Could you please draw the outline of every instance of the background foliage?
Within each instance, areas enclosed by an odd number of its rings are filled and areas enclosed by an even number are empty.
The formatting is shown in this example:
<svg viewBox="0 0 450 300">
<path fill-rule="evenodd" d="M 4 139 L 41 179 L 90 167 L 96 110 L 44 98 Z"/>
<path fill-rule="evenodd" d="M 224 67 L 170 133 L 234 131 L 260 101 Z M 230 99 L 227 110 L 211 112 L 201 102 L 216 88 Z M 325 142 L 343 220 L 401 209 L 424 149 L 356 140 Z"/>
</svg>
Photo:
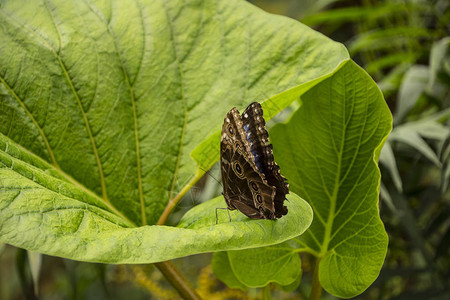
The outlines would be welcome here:
<svg viewBox="0 0 450 300">
<path fill-rule="evenodd" d="M 450 14 L 447 1 L 266 1 L 258 1 L 254 3 L 273 13 L 285 14 L 315 28 L 333 39 L 344 43 L 350 51 L 351 56 L 376 80 L 383 92 L 394 116 L 394 130 L 381 154 L 382 179 L 381 216 L 390 238 L 389 248 L 385 264 L 377 281 L 359 298 L 370 299 L 407 299 L 412 296 L 425 299 L 443 299 L 449 296 L 449 275 L 450 208 L 449 179 L 450 175 L 449 114 L 450 101 L 449 88 L 450 70 L 448 40 Z M 2 272 L 17 270 L 20 276 L 1 276 L 0 281 L 1 298 L 20 298 L 20 284 L 26 283 L 23 290 L 27 291 L 33 279 L 40 278 L 34 285 L 44 297 L 50 295 L 63 298 L 116 297 L 146 297 L 149 292 L 158 298 L 170 298 L 174 296 L 173 292 L 158 272 L 149 267 L 144 276 L 142 270 L 136 267 L 112 266 L 82 263 L 51 257 L 23 253 L 9 246 L 1 246 L 1 258 Z M 193 258 L 175 260 L 176 264 L 195 286 L 201 286 L 201 295 L 208 296 L 211 290 L 218 290 L 217 298 L 232 298 L 257 297 L 259 292 L 253 289 L 245 293 L 227 288 L 215 279 L 208 264 L 211 260 L 210 255 L 200 255 Z M 212 177 L 204 178 L 184 198 L 171 218 L 172 225 L 193 205 L 212 198 L 220 189 L 213 177 L 218 178 L 217 170 L 211 170 Z M 302 254 L 302 268 L 304 272 L 300 289 L 289 293 L 276 289 L 273 296 L 286 298 L 309 294 L 308 285 L 312 272 L 311 257 Z M 30 255 L 31 269 L 27 268 L 23 258 Z M 283 120 L 285 116 L 277 116 L 278 121 Z M 40 277 L 29 275 L 40 272 Z"/>
</svg>

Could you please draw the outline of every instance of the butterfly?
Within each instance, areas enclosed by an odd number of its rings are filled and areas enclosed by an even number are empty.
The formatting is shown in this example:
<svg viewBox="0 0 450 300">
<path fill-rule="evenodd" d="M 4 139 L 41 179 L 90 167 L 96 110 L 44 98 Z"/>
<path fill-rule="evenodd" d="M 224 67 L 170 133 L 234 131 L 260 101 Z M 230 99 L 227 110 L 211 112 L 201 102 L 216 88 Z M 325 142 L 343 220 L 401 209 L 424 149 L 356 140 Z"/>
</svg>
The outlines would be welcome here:
<svg viewBox="0 0 450 300">
<path fill-rule="evenodd" d="M 272 146 L 269 142 L 269 136 L 265 126 L 262 107 L 258 102 L 252 102 L 242 114 L 234 107 L 226 115 L 222 128 L 220 148 L 220 158 L 223 187 L 223 194 L 229 211 L 237 209 L 247 216 L 252 219 L 275 219 L 287 214 L 288 210 L 284 205 L 285 195 L 289 193 L 289 186 L 285 178 L 280 173 L 280 167 L 274 162 Z"/>
</svg>

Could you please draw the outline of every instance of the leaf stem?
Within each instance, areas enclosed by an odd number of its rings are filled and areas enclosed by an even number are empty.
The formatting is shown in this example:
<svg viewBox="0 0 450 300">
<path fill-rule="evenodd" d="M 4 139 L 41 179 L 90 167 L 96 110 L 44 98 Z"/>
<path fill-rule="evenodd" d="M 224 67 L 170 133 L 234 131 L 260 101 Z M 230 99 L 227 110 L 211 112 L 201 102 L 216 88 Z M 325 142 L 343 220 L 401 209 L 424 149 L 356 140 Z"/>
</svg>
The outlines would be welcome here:
<svg viewBox="0 0 450 300">
<path fill-rule="evenodd" d="M 317 251 L 313 250 L 314 249 L 303 247 L 305 248 L 297 248 L 293 250 L 294 252 L 299 253 L 308 253 L 316 257 L 319 257 L 320 255 Z"/>
<path fill-rule="evenodd" d="M 263 299 L 265 300 L 269 300 L 273 299 L 271 297 L 271 290 L 270 283 L 268 284 L 264 287 L 263 288 L 262 293 L 263 291 Z"/>
<path fill-rule="evenodd" d="M 315 264 L 314 272 L 313 274 L 311 291 L 310 296 L 310 300 L 319 300 L 321 296 L 322 292 L 322 288 L 319 279 L 319 267 L 321 258 L 317 258 Z"/>
<path fill-rule="evenodd" d="M 173 199 L 170 199 L 164 211 L 156 224 L 159 225 L 164 225 L 169 215 L 175 206 L 188 191 L 205 173 L 205 172 L 199 169 L 198 169 L 195 175 L 183 188 Z"/>
<path fill-rule="evenodd" d="M 194 300 L 202 300 L 198 294 L 195 290 L 186 280 L 179 272 L 175 267 L 169 260 L 164 262 L 160 262 L 154 264 L 159 270 L 167 279 L 178 292 L 183 299 Z"/>
</svg>

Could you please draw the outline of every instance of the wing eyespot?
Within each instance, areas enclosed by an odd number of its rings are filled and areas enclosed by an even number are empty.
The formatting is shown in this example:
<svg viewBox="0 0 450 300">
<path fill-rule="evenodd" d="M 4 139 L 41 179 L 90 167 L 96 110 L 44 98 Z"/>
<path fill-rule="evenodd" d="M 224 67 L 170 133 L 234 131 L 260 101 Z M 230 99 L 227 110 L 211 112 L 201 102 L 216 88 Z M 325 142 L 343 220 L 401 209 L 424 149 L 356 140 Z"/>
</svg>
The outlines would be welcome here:
<svg viewBox="0 0 450 300">
<path fill-rule="evenodd" d="M 233 136 L 235 135 L 235 131 L 233 127 L 233 125 L 232 127 L 230 123 L 227 127 L 229 128 L 227 128 L 230 135 Z"/>
<path fill-rule="evenodd" d="M 234 161 L 236 162 L 233 162 L 232 167 L 235 174 L 240 178 L 244 178 L 244 170 L 240 163 L 238 161 Z"/>
</svg>

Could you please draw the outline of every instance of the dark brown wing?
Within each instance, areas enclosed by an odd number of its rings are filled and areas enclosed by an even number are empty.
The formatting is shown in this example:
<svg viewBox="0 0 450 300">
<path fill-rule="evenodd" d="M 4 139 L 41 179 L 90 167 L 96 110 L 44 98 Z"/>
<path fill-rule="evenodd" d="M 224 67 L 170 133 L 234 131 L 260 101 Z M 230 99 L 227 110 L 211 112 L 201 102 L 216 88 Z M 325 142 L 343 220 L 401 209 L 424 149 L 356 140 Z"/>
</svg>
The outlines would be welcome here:
<svg viewBox="0 0 450 300">
<path fill-rule="evenodd" d="M 243 128 L 246 133 L 246 138 L 249 142 L 252 153 L 255 159 L 255 163 L 259 171 L 264 174 L 268 184 L 276 188 L 276 194 L 274 198 L 275 215 L 278 219 L 283 215 L 287 215 L 287 207 L 283 205 L 285 199 L 285 195 L 289 193 L 288 183 L 286 182 L 286 178 L 280 174 L 280 169 L 274 160 L 272 146 L 269 142 L 269 136 L 265 126 L 265 121 L 263 117 L 263 111 L 261 105 L 255 101 L 249 105 L 242 115 Z"/>
<path fill-rule="evenodd" d="M 242 127 L 242 120 L 236 108 L 233 108 L 227 115 L 223 124 L 221 140 L 221 167 L 224 192 L 223 193 L 229 209 L 237 209 L 249 217 L 255 219 L 274 219 L 274 204 L 275 188 L 267 184 L 263 174 L 259 173 L 251 155 L 250 146 L 246 138 L 246 134 Z"/>
</svg>

